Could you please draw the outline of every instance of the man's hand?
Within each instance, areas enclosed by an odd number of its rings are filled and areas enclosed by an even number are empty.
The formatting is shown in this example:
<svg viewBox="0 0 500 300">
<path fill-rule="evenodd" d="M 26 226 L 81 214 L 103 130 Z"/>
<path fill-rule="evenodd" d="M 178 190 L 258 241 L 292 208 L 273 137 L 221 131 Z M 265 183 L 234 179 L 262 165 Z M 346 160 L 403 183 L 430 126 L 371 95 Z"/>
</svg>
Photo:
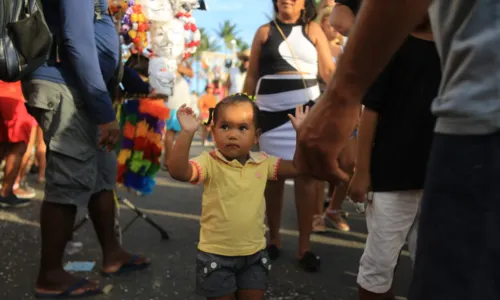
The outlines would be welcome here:
<svg viewBox="0 0 500 300">
<path fill-rule="evenodd" d="M 361 203 L 365 202 L 366 198 L 371 182 L 371 180 L 369 172 L 358 172 L 356 170 L 350 182 L 348 190 L 348 194 L 350 198 L 353 202 Z"/>
<path fill-rule="evenodd" d="M 301 106 L 297 106 L 295 112 L 295 116 L 291 114 L 288 114 L 289 119 L 290 118 L 292 125 L 296 131 L 300 128 L 306 116 L 308 115 L 310 107 L 306 106 L 300 105 Z"/>
<path fill-rule="evenodd" d="M 318 179 L 333 183 L 340 180 L 348 183 L 350 176 L 341 169 L 338 162 L 338 156 L 351 136 L 359 117 L 360 105 L 354 103 L 360 103 L 355 98 L 347 102 L 321 98 L 312 108 L 300 127 L 298 131 L 297 144 L 294 160 L 294 164 L 301 174 L 309 175 Z"/>
<path fill-rule="evenodd" d="M 107 148 L 105 149 L 108 151 L 112 151 L 114 148 L 120 137 L 121 132 L 117 121 L 115 119 L 115 121 L 108 123 L 99 125 L 100 130 L 100 134 L 99 147 Z"/>
<path fill-rule="evenodd" d="M 191 134 L 193 134 L 197 131 L 200 126 L 201 122 L 201 120 L 197 119 L 192 109 L 184 104 L 184 105 L 181 106 L 177 112 L 177 117 L 182 129 L 183 130 Z"/>
</svg>

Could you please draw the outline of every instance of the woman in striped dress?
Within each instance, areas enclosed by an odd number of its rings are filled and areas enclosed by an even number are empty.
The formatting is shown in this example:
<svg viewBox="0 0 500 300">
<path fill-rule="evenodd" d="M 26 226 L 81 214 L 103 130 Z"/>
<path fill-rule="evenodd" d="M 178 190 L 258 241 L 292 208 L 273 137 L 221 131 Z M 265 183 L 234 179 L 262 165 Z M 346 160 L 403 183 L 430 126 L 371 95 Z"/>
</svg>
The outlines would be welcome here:
<svg viewBox="0 0 500 300">
<path fill-rule="evenodd" d="M 284 159 L 293 159 L 296 145 L 296 134 L 286 114 L 294 112 L 296 105 L 310 105 L 321 95 L 317 78 L 319 73 L 320 77 L 328 81 L 334 69 L 328 42 L 319 25 L 313 22 L 316 16 L 314 0 L 299 0 L 295 1 L 273 0 L 276 19 L 258 29 L 253 42 L 249 66 L 243 92 L 256 96 L 256 102 L 261 111 L 262 136 L 259 143 L 261 150 Z M 302 267 L 309 271 L 316 271 L 320 264 L 319 257 L 312 253 L 309 239 L 312 229 L 312 218 L 317 197 L 323 197 L 323 189 L 319 186 L 324 184 L 309 178 L 295 178 L 295 197 L 299 226 L 299 247 L 297 256 Z M 275 259 L 280 255 L 281 242 L 279 231 L 283 201 L 284 181 L 274 181 L 267 184 L 266 191 L 267 218 L 270 231 L 270 237 L 267 249 L 271 259 Z"/>
</svg>

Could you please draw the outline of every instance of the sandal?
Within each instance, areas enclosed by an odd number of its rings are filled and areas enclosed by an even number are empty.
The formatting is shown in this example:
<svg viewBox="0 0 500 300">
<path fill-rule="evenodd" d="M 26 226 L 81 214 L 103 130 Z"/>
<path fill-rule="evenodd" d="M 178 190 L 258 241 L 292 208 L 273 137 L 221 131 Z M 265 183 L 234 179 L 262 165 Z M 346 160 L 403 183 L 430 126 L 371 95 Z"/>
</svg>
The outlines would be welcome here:
<svg viewBox="0 0 500 300">
<path fill-rule="evenodd" d="M 123 275 L 132 272 L 142 270 L 147 268 L 151 265 L 151 261 L 146 261 L 142 263 L 137 263 L 138 260 L 142 258 L 142 256 L 138 254 L 134 254 L 131 258 L 129 262 L 122 265 L 117 271 L 113 272 L 107 272 L 101 271 L 101 274 L 106 277 L 111 277 Z"/>
<path fill-rule="evenodd" d="M 338 230 L 345 232 L 349 232 L 350 231 L 350 227 L 345 218 L 342 210 L 333 210 L 327 209 L 324 215 L 326 220 L 328 220 L 331 225 Z"/>
<path fill-rule="evenodd" d="M 82 288 L 90 283 L 89 279 L 83 278 L 67 289 L 60 293 L 51 293 L 35 292 L 35 298 L 42 299 L 61 299 L 76 298 L 80 298 L 94 296 L 101 294 L 103 292 L 101 288 L 90 290 L 86 290 L 83 292 L 75 294 L 75 291 Z"/>
<path fill-rule="evenodd" d="M 310 272 L 317 272 L 319 269 L 321 264 L 320 257 L 315 255 L 312 251 L 307 251 L 299 260 L 300 265 L 305 271 Z"/>
</svg>

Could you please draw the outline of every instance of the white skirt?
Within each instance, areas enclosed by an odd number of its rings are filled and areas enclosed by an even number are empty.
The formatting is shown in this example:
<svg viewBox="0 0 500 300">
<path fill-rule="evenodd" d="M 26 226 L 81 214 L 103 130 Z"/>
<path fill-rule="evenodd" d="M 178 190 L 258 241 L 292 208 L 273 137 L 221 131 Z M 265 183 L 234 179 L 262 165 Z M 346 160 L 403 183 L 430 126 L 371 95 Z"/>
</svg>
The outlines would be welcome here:
<svg viewBox="0 0 500 300">
<path fill-rule="evenodd" d="M 267 75 L 260 78 L 257 87 L 256 103 L 260 110 L 274 112 L 286 111 L 307 103 L 312 100 L 315 101 L 320 95 L 320 89 L 316 77 L 311 75 L 287 74 L 279 74 L 275 75 Z M 263 133 L 259 142 L 260 150 L 286 160 L 292 160 L 295 152 L 296 144 L 296 133 L 290 121 L 289 121 Z M 306 89 L 302 78 L 306 81 Z"/>
</svg>

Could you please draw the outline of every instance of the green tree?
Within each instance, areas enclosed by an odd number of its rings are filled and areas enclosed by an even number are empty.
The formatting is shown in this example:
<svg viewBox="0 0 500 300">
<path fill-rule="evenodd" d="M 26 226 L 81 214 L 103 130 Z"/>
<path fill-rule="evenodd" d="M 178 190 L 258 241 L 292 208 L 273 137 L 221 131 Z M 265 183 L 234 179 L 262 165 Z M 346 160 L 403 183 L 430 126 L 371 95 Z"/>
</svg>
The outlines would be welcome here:
<svg viewBox="0 0 500 300">
<path fill-rule="evenodd" d="M 244 41 L 240 38 L 237 38 L 236 40 L 236 44 L 239 51 L 242 52 L 250 48 L 249 44 Z"/>
<path fill-rule="evenodd" d="M 223 40 L 226 49 L 231 49 L 232 47 L 231 42 L 233 39 L 236 40 L 238 35 L 240 31 L 237 27 L 237 24 L 232 24 L 230 20 L 225 20 L 224 22 L 219 24 L 219 28 L 216 31 L 217 36 Z"/>
<path fill-rule="evenodd" d="M 209 35 L 208 37 L 207 31 L 203 28 L 199 28 L 200 32 L 200 45 L 198 46 L 196 51 L 194 55 L 197 59 L 200 59 L 201 57 L 202 52 L 207 51 L 211 52 L 215 52 L 220 50 L 220 46 L 217 41 L 217 39 L 211 39 Z"/>
</svg>

